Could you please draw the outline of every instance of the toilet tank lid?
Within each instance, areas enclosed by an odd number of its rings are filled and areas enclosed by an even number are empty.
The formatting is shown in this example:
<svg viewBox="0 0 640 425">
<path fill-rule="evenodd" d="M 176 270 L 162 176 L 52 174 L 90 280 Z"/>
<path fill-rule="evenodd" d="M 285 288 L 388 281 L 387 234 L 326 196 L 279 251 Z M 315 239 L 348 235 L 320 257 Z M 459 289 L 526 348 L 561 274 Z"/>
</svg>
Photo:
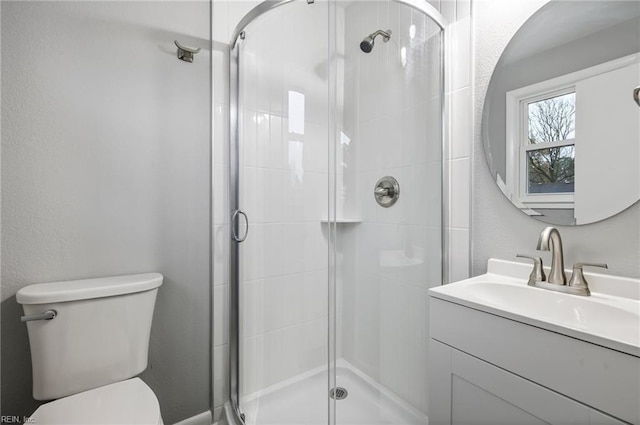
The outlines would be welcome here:
<svg viewBox="0 0 640 425">
<path fill-rule="evenodd" d="M 100 298 L 146 291 L 157 288 L 162 284 L 163 276 L 157 272 L 140 274 L 77 280 L 34 284 L 21 288 L 16 295 L 17 302 L 21 304 L 44 304 Z"/>
</svg>

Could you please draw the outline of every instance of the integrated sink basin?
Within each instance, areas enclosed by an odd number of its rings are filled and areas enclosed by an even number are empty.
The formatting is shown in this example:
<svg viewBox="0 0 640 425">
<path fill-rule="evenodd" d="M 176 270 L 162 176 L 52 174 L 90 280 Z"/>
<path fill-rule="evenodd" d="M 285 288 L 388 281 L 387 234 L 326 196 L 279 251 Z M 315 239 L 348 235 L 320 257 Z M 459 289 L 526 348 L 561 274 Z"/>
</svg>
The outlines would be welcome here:
<svg viewBox="0 0 640 425">
<path fill-rule="evenodd" d="M 579 296 L 527 286 L 528 274 L 531 270 L 531 265 L 492 259 L 489 263 L 487 274 L 429 290 L 431 296 L 556 332 L 640 357 L 640 280 L 592 273 L 584 273 L 592 289 L 592 295 L 588 297 Z"/>
</svg>

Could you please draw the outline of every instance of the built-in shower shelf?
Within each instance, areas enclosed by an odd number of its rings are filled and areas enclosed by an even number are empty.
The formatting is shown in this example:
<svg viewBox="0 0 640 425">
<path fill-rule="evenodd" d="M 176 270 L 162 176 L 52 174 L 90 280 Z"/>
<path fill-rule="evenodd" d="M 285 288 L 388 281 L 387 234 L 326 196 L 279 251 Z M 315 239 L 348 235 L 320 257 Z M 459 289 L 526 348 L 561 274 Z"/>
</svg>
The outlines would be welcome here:
<svg viewBox="0 0 640 425">
<path fill-rule="evenodd" d="M 334 220 L 336 224 L 357 224 L 362 222 L 362 218 L 338 218 Z M 320 222 L 325 224 L 329 222 L 329 220 L 325 218 L 320 220 Z"/>
</svg>

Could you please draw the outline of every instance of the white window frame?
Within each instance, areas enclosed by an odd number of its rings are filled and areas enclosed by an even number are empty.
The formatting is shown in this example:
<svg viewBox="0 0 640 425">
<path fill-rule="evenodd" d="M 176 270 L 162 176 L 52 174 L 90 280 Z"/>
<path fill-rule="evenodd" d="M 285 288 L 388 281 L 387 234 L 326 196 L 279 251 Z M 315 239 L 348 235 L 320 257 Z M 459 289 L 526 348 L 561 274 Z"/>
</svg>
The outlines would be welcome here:
<svg viewBox="0 0 640 425">
<path fill-rule="evenodd" d="M 575 146 L 575 138 L 537 144 L 529 144 L 529 105 L 543 100 L 557 97 L 572 93 L 575 93 L 575 85 L 571 85 L 551 92 L 542 93 L 530 98 L 523 99 L 519 102 L 520 112 L 520 129 L 522 132 L 520 135 L 518 150 L 518 176 L 517 180 L 519 184 L 518 192 L 520 201 L 528 206 L 535 208 L 573 208 L 574 202 L 574 197 L 573 193 L 542 193 L 532 194 L 528 193 L 528 158 L 527 153 L 531 151 L 561 147 L 566 146 Z"/>
<path fill-rule="evenodd" d="M 537 145 L 528 143 L 528 105 L 537 101 L 555 97 L 570 93 L 575 91 L 576 84 L 580 81 L 636 63 L 640 60 L 640 52 L 631 55 L 538 83 L 507 92 L 506 97 L 506 185 L 515 198 L 529 208 L 551 208 L 556 209 L 573 208 L 573 194 L 527 194 L 527 160 L 526 151 L 570 145 L 575 145 L 576 139 L 546 143 Z M 576 110 L 578 106 L 579 94 L 576 92 Z"/>
</svg>

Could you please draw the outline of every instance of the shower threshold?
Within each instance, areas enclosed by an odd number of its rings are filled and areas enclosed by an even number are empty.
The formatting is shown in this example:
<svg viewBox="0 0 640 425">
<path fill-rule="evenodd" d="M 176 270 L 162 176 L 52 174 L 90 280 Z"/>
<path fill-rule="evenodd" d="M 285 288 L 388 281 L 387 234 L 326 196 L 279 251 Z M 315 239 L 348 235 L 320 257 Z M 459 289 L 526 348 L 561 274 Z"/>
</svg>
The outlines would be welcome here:
<svg viewBox="0 0 640 425">
<path fill-rule="evenodd" d="M 242 398 L 242 404 L 246 425 L 319 425 L 328 423 L 328 380 L 326 367 L 320 367 Z M 341 359 L 336 362 L 336 385 L 348 391 L 348 397 L 336 401 L 336 425 L 428 425 L 428 420 L 425 415 L 379 384 L 345 360 Z"/>
</svg>

